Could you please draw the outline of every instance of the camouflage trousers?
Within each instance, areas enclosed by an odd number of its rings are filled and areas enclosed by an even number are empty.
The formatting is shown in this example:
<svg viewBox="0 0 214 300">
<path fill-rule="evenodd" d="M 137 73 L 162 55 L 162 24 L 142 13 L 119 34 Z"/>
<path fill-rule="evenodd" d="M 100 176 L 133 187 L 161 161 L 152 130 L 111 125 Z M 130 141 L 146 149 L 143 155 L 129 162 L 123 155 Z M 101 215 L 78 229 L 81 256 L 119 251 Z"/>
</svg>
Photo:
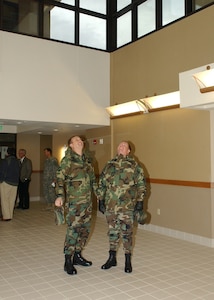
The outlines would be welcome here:
<svg viewBox="0 0 214 300">
<path fill-rule="evenodd" d="M 90 233 L 90 229 L 92 212 L 92 204 L 90 203 L 73 204 L 69 203 L 68 206 L 68 212 L 66 216 L 67 229 L 66 234 L 64 248 L 64 254 L 69 255 L 73 255 L 73 254 L 76 250 L 77 252 L 82 251 L 86 243 Z"/>
<path fill-rule="evenodd" d="M 108 226 L 108 234 L 109 238 L 110 250 L 117 251 L 119 245 L 120 239 L 122 239 L 123 247 L 125 253 L 128 254 L 132 252 L 133 236 L 133 213 L 131 212 L 124 213 L 124 212 L 113 213 L 108 211 L 105 213 Z"/>
<path fill-rule="evenodd" d="M 44 199 L 46 204 L 50 203 L 54 203 L 54 202 L 56 198 L 55 189 L 51 184 L 52 184 L 52 180 L 50 181 L 44 181 L 43 184 L 43 191 Z"/>
</svg>

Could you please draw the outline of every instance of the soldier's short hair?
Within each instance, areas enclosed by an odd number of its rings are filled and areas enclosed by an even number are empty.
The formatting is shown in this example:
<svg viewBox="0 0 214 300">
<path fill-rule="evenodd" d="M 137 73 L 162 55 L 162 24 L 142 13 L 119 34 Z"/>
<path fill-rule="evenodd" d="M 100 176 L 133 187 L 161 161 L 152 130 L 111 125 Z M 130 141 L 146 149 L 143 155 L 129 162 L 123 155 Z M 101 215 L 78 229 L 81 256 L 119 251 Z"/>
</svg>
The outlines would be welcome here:
<svg viewBox="0 0 214 300">
<path fill-rule="evenodd" d="M 48 148 L 44 148 L 44 152 L 45 150 L 49 152 L 50 152 L 51 156 L 52 154 L 52 149 L 47 147 Z"/>
<path fill-rule="evenodd" d="M 70 146 L 71 142 L 71 141 L 74 136 L 73 136 L 69 138 L 67 144 L 68 142 L 68 146 Z"/>
</svg>

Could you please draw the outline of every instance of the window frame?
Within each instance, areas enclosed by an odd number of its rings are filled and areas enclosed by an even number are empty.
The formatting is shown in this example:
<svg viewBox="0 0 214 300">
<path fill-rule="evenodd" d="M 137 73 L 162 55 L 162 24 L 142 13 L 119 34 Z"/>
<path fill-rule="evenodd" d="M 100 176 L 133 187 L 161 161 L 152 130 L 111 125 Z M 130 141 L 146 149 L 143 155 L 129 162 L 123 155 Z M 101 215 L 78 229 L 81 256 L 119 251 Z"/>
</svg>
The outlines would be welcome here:
<svg viewBox="0 0 214 300">
<path fill-rule="evenodd" d="M 185 14 L 184 16 L 175 20 L 174 21 L 163 26 L 162 21 L 163 16 L 162 15 L 162 0 L 156 0 L 155 19 L 156 28 L 151 32 L 139 37 L 137 32 L 138 28 L 138 20 L 137 9 L 139 5 L 143 3 L 148 0 L 132 0 L 130 4 L 118 11 L 117 10 L 117 0 L 106 0 L 106 14 L 104 14 L 86 9 L 79 6 L 81 0 L 75 0 L 75 5 L 72 5 L 60 2 L 59 0 L 34 0 L 38 2 L 38 38 L 51 39 L 44 36 L 44 9 L 45 5 L 52 5 L 66 9 L 74 11 L 75 20 L 74 23 L 74 41 L 73 45 L 81 46 L 96 49 L 102 51 L 108 52 L 112 52 L 118 49 L 136 41 L 163 28 L 181 20 L 210 6 L 214 5 L 214 1 L 211 2 L 198 9 L 195 9 L 195 0 L 184 0 Z M 103 19 L 106 21 L 106 30 L 105 34 L 106 42 L 106 49 L 101 49 L 93 47 L 86 46 L 80 44 L 80 14 L 84 14 L 95 17 Z M 117 47 L 117 22 L 118 18 L 125 14 L 131 10 L 131 41 L 128 43 Z M 14 3 L 9 0 L 0 0 L 0 30 L 11 31 L 4 28 L 3 25 L 4 20 L 3 11 L 3 4 L 7 2 Z M 31 34 L 27 34 L 15 31 L 15 33 L 27 35 Z M 57 42 L 72 44 L 67 42 L 61 41 Z"/>
</svg>

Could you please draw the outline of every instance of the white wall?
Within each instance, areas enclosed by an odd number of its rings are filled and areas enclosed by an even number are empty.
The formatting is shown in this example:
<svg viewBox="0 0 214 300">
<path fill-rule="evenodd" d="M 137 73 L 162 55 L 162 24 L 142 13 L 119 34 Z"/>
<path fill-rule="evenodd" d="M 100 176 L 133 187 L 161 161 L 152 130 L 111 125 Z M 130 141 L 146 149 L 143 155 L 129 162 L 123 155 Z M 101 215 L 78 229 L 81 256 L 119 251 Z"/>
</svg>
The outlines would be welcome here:
<svg viewBox="0 0 214 300">
<path fill-rule="evenodd" d="M 104 108 L 110 105 L 110 54 L 101 51 L 74 46 L 22 35 L 0 31 L 0 88 L 1 92 L 0 105 L 0 118 L 7 119 L 39 121 L 101 125 L 105 126 L 109 124 L 109 118 Z"/>
</svg>

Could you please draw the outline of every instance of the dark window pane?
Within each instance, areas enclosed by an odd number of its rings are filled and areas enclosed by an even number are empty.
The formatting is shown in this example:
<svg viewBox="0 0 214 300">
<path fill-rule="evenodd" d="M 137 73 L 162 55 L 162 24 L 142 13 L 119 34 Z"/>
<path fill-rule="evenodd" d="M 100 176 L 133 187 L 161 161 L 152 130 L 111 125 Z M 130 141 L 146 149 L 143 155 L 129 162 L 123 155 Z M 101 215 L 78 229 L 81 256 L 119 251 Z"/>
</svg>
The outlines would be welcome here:
<svg viewBox="0 0 214 300">
<path fill-rule="evenodd" d="M 6 1 L 4 1 L 3 4 L 3 29 L 11 31 L 18 31 L 18 5 L 17 3 L 13 3 Z"/>
<path fill-rule="evenodd" d="M 3 29 L 21 33 L 24 33 L 32 35 L 38 35 L 38 1 L 34 0 L 23 0 L 21 1 L 17 0 L 12 1 L 14 2 L 7 1 L 3 1 L 3 17 L 2 15 L 3 22 Z"/>
<path fill-rule="evenodd" d="M 193 3 L 195 6 L 195 10 L 197 10 L 203 7 L 204 6 L 205 6 L 209 4 L 213 3 L 213 0 L 194 0 Z"/>
</svg>

